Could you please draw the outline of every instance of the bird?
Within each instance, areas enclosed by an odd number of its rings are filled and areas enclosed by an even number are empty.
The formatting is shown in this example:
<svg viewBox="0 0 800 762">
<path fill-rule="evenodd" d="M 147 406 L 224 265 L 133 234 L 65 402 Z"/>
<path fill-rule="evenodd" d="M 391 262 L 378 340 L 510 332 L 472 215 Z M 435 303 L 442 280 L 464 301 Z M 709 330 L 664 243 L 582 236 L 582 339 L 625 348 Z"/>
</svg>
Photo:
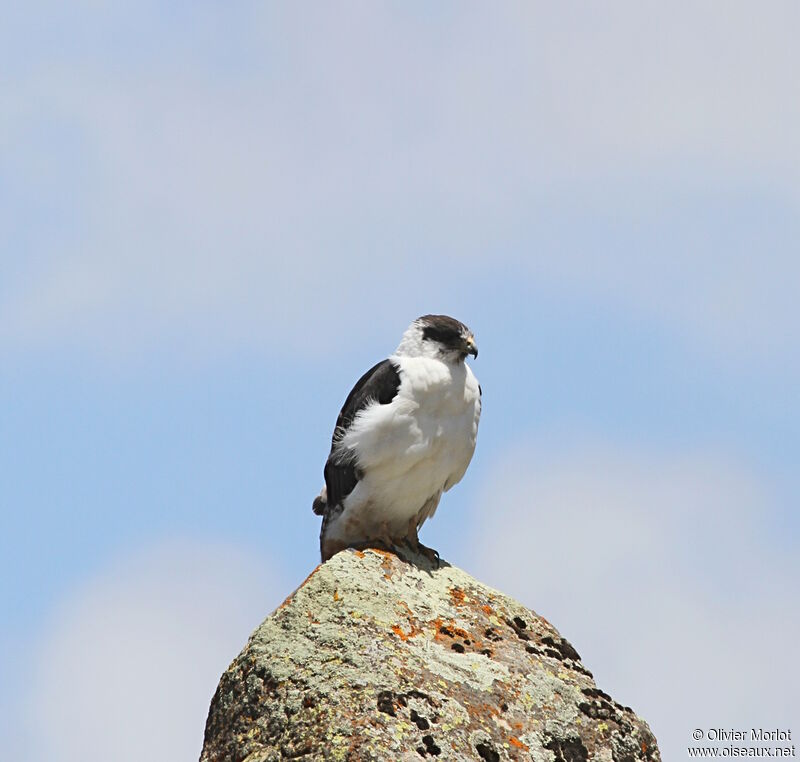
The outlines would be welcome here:
<svg viewBox="0 0 800 762">
<path fill-rule="evenodd" d="M 438 552 L 421 544 L 417 533 L 424 522 L 434 515 L 442 495 L 462 479 L 474 455 L 482 404 L 482 389 L 465 358 L 470 355 L 477 359 L 478 350 L 472 330 L 451 316 L 428 314 L 415 319 L 404 332 L 395 353 L 371 367 L 354 385 L 338 415 L 324 469 L 325 484 L 312 506 L 314 513 L 321 516 L 320 551 L 323 563 L 343 549 L 377 546 L 402 554 L 403 547 L 439 562 Z"/>
</svg>

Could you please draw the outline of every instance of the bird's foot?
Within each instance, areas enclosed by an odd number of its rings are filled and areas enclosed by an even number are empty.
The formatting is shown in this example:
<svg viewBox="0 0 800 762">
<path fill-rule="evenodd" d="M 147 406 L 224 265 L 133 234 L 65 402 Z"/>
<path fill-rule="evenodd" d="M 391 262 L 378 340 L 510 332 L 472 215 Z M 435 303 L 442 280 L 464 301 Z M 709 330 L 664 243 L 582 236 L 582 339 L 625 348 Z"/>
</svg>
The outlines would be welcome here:
<svg viewBox="0 0 800 762">
<path fill-rule="evenodd" d="M 419 543 L 418 551 L 428 559 L 437 569 L 440 567 L 441 561 L 438 551 L 432 548 Z"/>
<path fill-rule="evenodd" d="M 422 544 L 417 537 L 405 537 L 402 541 L 405 546 L 414 553 L 425 557 L 438 569 L 440 565 L 440 555 L 435 549 L 428 547 Z"/>
</svg>

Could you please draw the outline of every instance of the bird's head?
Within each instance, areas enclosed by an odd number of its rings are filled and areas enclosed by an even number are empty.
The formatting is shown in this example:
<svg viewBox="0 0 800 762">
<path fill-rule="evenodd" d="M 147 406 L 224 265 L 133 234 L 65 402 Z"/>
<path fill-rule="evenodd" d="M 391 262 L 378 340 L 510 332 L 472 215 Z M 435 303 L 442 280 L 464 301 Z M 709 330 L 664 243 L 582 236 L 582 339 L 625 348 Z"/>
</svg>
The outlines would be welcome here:
<svg viewBox="0 0 800 762">
<path fill-rule="evenodd" d="M 478 350 L 473 334 L 466 325 L 451 317 L 443 315 L 425 315 L 415 320 L 405 332 L 396 353 L 405 356 L 418 356 L 429 357 L 455 363 L 463 362 L 467 355 L 478 356 Z"/>
</svg>

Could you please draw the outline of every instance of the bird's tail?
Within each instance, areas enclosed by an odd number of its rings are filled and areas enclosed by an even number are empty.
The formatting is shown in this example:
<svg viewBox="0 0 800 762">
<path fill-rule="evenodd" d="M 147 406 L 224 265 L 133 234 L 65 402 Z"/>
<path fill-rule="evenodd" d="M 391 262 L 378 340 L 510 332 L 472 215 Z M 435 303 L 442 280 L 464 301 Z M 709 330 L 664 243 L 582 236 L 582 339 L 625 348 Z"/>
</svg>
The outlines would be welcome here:
<svg viewBox="0 0 800 762">
<path fill-rule="evenodd" d="M 327 488 L 323 487 L 320 495 L 315 498 L 312 505 L 313 512 L 317 515 L 324 515 L 327 508 Z"/>
</svg>

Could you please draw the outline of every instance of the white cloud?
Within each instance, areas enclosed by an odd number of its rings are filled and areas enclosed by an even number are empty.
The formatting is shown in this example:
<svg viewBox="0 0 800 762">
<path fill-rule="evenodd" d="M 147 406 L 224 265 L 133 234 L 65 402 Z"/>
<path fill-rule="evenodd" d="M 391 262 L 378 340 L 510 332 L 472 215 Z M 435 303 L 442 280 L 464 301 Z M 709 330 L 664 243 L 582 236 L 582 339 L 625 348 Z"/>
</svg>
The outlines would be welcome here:
<svg viewBox="0 0 800 762">
<path fill-rule="evenodd" d="M 787 539 L 771 534 L 777 508 L 769 493 L 737 463 L 701 454 L 687 457 L 620 451 L 608 446 L 591 446 L 574 450 L 533 447 L 516 453 L 498 465 L 479 504 L 481 510 L 475 531 L 476 573 L 492 585 L 512 594 L 550 620 L 579 651 L 601 687 L 645 717 L 657 735 L 664 759 L 682 759 L 694 728 L 791 728 L 800 669 L 791 655 L 800 636 L 800 619 L 795 602 L 800 580 L 797 547 L 787 547 Z"/>
<path fill-rule="evenodd" d="M 262 563 L 236 547 L 182 541 L 165 543 L 116 565 L 74 593 L 63 603 L 41 640 L 35 654 L 26 705 L 32 745 L 28 750 L 33 761 L 54 759 L 71 762 L 114 759 L 120 761 L 197 759 L 201 750 L 206 714 L 219 677 L 246 642 L 250 633 L 277 604 L 285 592 Z"/>
<path fill-rule="evenodd" d="M 633 3 L 576 14 L 563 5 L 461 6 L 432 20 L 425 10 L 364 4 L 307 13 L 301 9 L 234 14 L 224 22 L 243 59 L 226 68 L 216 53 L 218 20 L 199 13 L 177 31 L 157 26 L 147 57 L 123 56 L 64 49 L 20 74 L 3 106 L 0 137 L 14 191 L 6 228 L 28 223 L 13 251 L 33 251 L 0 300 L 0 342 L 26 344 L 68 340 L 117 351 L 165 340 L 199 348 L 237 340 L 305 346 L 316 354 L 344 323 L 376 308 L 381 320 L 442 295 L 457 263 L 454 290 L 515 264 L 543 287 L 608 302 L 659 321 L 704 345 L 747 354 L 779 353 L 800 342 L 793 285 L 800 276 L 794 250 L 796 228 L 777 225 L 777 241 L 765 231 L 721 241 L 706 229 L 735 227 L 736 219 L 698 220 L 672 208 L 762 192 L 793 220 L 800 200 L 800 98 L 793 97 L 800 54 L 792 36 L 798 12 L 794 3 L 772 4 L 755 14 L 747 3 L 671 5 Z M 106 9 L 103 23 L 115 25 L 114 9 Z M 431 283 L 416 288 L 420 267 Z M 580 229 L 592 230 L 592 240 L 573 236 Z"/>
</svg>

